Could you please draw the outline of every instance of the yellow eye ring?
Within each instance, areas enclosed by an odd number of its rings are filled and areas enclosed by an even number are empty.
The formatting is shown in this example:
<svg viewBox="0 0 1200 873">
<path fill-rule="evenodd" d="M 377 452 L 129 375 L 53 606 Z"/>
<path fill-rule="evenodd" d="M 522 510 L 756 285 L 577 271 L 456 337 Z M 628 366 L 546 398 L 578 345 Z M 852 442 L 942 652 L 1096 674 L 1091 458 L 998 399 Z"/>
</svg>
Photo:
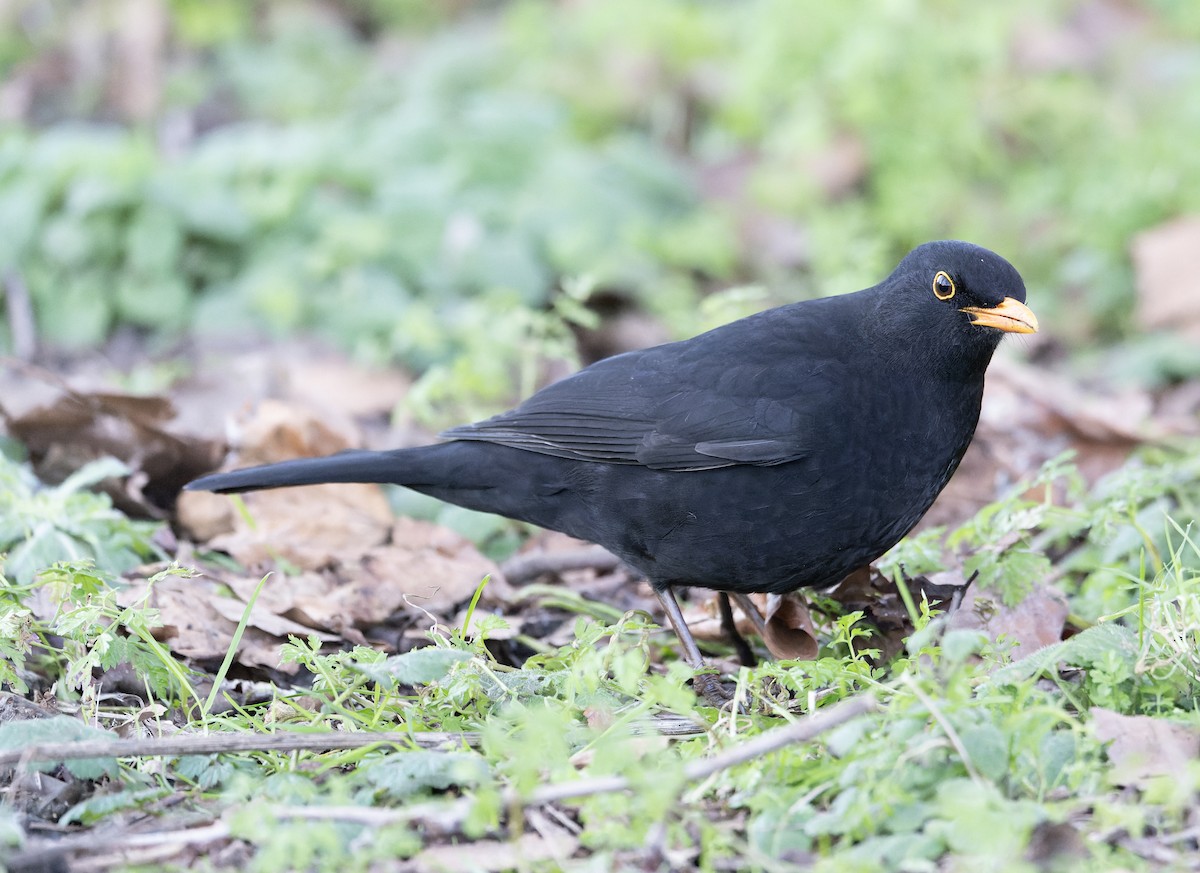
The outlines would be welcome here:
<svg viewBox="0 0 1200 873">
<path fill-rule="evenodd" d="M 955 295 L 956 291 L 955 283 L 945 271 L 939 271 L 934 277 L 932 285 L 933 292 L 939 300 L 949 300 Z"/>
</svg>

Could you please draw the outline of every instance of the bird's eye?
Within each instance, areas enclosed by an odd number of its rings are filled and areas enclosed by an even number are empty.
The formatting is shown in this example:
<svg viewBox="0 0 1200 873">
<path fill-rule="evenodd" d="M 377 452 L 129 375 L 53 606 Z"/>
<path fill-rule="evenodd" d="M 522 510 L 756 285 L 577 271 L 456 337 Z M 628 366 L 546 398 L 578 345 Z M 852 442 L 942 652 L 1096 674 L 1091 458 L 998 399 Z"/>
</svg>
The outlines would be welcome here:
<svg viewBox="0 0 1200 873">
<path fill-rule="evenodd" d="M 939 271 L 934 277 L 932 286 L 934 295 L 940 300 L 949 300 L 955 295 L 956 289 L 955 283 L 945 271 Z"/>
</svg>

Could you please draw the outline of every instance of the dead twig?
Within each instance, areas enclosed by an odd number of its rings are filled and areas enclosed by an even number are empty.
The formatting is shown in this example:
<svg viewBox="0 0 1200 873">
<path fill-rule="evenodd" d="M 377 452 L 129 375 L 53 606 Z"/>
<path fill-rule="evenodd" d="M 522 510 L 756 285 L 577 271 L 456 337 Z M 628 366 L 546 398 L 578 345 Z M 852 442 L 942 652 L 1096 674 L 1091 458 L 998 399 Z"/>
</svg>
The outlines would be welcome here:
<svg viewBox="0 0 1200 873">
<path fill-rule="evenodd" d="M 394 732 L 324 732 L 320 733 L 227 733 L 204 735 L 184 735 L 113 740 L 94 740 L 43 744 L 0 752 L 0 766 L 36 762 L 105 758 L 157 757 L 255 752 L 325 751 L 355 749 L 373 745 L 416 745 L 424 749 L 438 749 L 457 745 L 476 746 L 481 741 L 477 732 L 426 732 L 416 733 Z M 667 737 L 686 737 L 703 733 L 704 729 L 691 720 L 676 716 L 660 715 L 633 724 L 634 734 L 655 734 Z"/>
<path fill-rule="evenodd" d="M 480 741 L 477 733 L 430 732 L 420 733 L 391 732 L 323 733 L 237 733 L 68 742 L 62 743 L 47 743 L 0 752 L 0 765 L 24 764 L 29 762 L 58 761 L 98 758 L 157 757 L 231 753 L 257 751 L 286 752 L 303 750 L 318 751 L 355 749 L 373 745 L 388 744 L 401 746 L 416 745 L 422 748 L 433 749 L 455 744 L 476 745 Z"/>
<path fill-rule="evenodd" d="M 620 566 L 620 560 L 599 545 L 576 550 L 557 552 L 537 552 L 515 556 L 504 562 L 500 568 L 505 579 L 511 584 L 518 585 L 548 574 L 557 574 L 573 570 L 594 569 L 600 572 L 611 572 Z"/>
<path fill-rule="evenodd" d="M 216 821 L 193 827 L 178 828 L 173 830 L 135 833 L 119 829 L 105 833 L 93 832 L 66 836 L 53 840 L 40 840 L 21 851 L 4 858 L 8 870 L 15 871 L 66 869 L 63 862 L 70 856 L 70 871 L 106 870 L 120 864 L 160 862 L 188 848 L 231 838 L 231 828 L 226 822 Z"/>
<path fill-rule="evenodd" d="M 723 771 L 795 744 L 809 741 L 834 728 L 876 709 L 878 705 L 873 694 L 864 694 L 784 726 L 773 729 L 710 757 L 692 762 L 683 768 L 684 781 L 697 782 Z M 278 816 L 311 819 L 344 819 L 376 826 L 382 826 L 422 819 L 435 819 L 444 826 L 451 821 L 462 821 L 470 810 L 471 799 L 465 798 L 449 803 L 427 803 L 394 810 L 357 807 L 284 807 L 275 811 Z M 533 807 L 584 797 L 630 790 L 632 781 L 624 776 L 606 776 L 570 781 L 544 786 L 523 797 L 511 790 L 504 793 L 501 804 L 505 807 Z"/>
<path fill-rule="evenodd" d="M 691 783 L 797 743 L 805 742 L 877 708 L 874 695 L 866 694 L 763 734 L 713 756 L 687 764 L 682 774 Z M 460 826 L 469 814 L 473 800 L 467 796 L 450 802 L 432 801 L 396 809 L 354 806 L 282 806 L 271 809 L 278 819 L 341 821 L 376 828 L 419 821 L 448 832 Z M 123 862 L 132 856 L 150 862 L 163 859 L 187 847 L 209 843 L 232 837 L 226 821 L 217 821 L 204 826 L 120 836 L 118 841 L 87 835 L 91 852 L 109 852 L 102 862 Z M 545 786 L 524 797 L 511 790 L 504 792 L 502 806 L 529 808 L 600 794 L 630 790 L 633 784 L 626 778 L 612 775 Z M 200 754 L 198 740 L 229 740 L 233 737 L 191 737 L 142 741 L 88 742 L 57 744 L 61 751 L 52 758 L 113 756 L 112 747 L 127 749 L 140 742 L 146 754 Z M 292 744 L 291 748 L 348 748 L 380 742 L 438 741 L 428 745 L 473 738 L 468 734 L 360 734 L 284 735 L 279 740 L 312 740 L 309 744 Z M 9 861 L 40 861 L 49 854 L 61 858 L 81 848 L 70 838 L 53 846 L 33 846 Z M 258 743 L 257 747 L 246 743 L 240 750 L 263 747 L 263 735 L 244 738 Z M 213 743 L 206 751 L 229 751 L 230 743 Z M 87 869 L 102 869 L 98 856 Z M 355 745 L 337 745 L 336 740 L 353 740 Z M 51 748 L 44 745 L 28 752 Z"/>
</svg>

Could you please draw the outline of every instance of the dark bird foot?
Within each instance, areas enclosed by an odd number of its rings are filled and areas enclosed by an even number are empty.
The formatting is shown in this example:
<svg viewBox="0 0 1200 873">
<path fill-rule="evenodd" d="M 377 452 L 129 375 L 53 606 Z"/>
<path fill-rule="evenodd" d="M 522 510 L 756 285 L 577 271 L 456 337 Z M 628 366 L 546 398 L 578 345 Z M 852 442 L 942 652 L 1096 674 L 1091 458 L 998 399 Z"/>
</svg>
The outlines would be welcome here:
<svg viewBox="0 0 1200 873">
<path fill-rule="evenodd" d="M 708 704 L 719 709 L 726 708 L 734 699 L 734 694 L 730 687 L 715 673 L 697 673 L 692 680 L 693 688 L 699 696 L 703 698 Z"/>
</svg>

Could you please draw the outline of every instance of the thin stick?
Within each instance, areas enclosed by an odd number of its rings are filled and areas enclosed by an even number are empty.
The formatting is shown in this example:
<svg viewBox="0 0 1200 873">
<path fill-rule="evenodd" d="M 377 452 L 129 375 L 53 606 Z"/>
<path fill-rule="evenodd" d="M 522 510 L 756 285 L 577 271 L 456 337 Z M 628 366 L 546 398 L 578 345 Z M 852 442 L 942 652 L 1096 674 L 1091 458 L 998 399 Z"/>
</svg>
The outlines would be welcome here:
<svg viewBox="0 0 1200 873">
<path fill-rule="evenodd" d="M 189 734 L 116 740 L 94 740 L 44 744 L 0 752 L 0 766 L 31 762 L 73 760 L 91 758 L 157 757 L 263 751 L 276 752 L 345 750 L 380 744 L 406 745 L 412 743 L 424 749 L 436 749 L 460 743 L 472 747 L 480 743 L 478 732 L 423 732 L 410 734 L 402 732 L 248 733 Z M 661 715 L 632 723 L 636 735 L 652 734 L 669 737 L 693 736 L 704 732 L 694 721 L 676 716 Z"/>
<path fill-rule="evenodd" d="M 559 552 L 536 552 L 512 557 L 501 565 L 501 571 L 507 582 L 518 585 L 544 575 L 582 569 L 594 569 L 601 572 L 610 572 L 620 566 L 620 560 L 599 545 L 585 548 Z"/>
<path fill-rule="evenodd" d="M 808 741 L 878 707 L 874 695 L 866 694 L 770 731 L 709 758 L 692 762 L 683 769 L 683 776 L 686 781 L 700 781 L 718 773 L 794 744 Z M 346 821 L 371 827 L 381 827 L 418 821 L 435 821 L 443 830 L 457 827 L 469 814 L 474 800 L 464 797 L 448 803 L 436 801 L 412 805 L 401 809 L 384 809 L 354 806 L 286 806 L 273 808 L 273 814 L 281 819 Z M 502 794 L 502 804 L 505 808 L 538 806 L 588 796 L 632 790 L 632 781 L 625 777 L 607 776 L 546 786 L 523 798 L 510 789 Z M 173 846 L 181 850 L 184 846 L 211 842 L 229 837 L 230 830 L 226 822 L 214 822 L 206 826 L 120 836 L 121 847 L 146 852 L 160 846 Z M 382 741 L 392 737 L 405 742 L 417 737 L 462 739 L 469 735 L 435 734 L 347 734 L 347 738 L 362 737 Z M 65 840 L 52 847 L 57 858 L 81 848 Z M 92 852 L 109 848 L 106 842 L 88 834 L 89 846 Z M 40 846 L 24 853 L 22 857 L 40 856 L 47 851 Z M 97 743 L 59 744 L 64 747 L 101 746 Z M 314 735 L 313 739 L 325 739 L 328 747 L 329 735 Z M 98 756 L 94 750 L 86 756 Z"/>
<path fill-rule="evenodd" d="M 160 757 L 262 751 L 286 752 L 302 750 L 319 751 L 356 749 L 374 745 L 416 745 L 422 748 L 437 748 L 450 744 L 476 745 L 479 741 L 479 733 L 427 732 L 363 732 L 280 733 L 238 733 L 160 737 L 113 740 L 94 740 L 59 743 L 45 743 L 14 750 L 0 751 L 0 765 L 39 761 L 59 761 L 95 758 Z"/>
<path fill-rule="evenodd" d="M 700 781 L 720 772 L 761 757 L 788 746 L 809 741 L 834 728 L 876 709 L 878 705 L 874 696 L 868 693 L 760 735 L 711 757 L 694 761 L 683 768 L 685 781 Z M 345 819 L 379 826 L 434 815 L 443 820 L 455 818 L 457 812 L 465 813 L 471 802 L 467 797 L 450 804 L 422 804 L 404 809 L 392 810 L 357 807 L 283 807 L 274 811 L 280 817 Z M 510 790 L 503 793 L 502 806 L 518 805 L 532 807 L 583 797 L 629 790 L 633 787 L 630 779 L 620 776 L 603 776 L 543 786 L 524 798 Z"/>
</svg>

